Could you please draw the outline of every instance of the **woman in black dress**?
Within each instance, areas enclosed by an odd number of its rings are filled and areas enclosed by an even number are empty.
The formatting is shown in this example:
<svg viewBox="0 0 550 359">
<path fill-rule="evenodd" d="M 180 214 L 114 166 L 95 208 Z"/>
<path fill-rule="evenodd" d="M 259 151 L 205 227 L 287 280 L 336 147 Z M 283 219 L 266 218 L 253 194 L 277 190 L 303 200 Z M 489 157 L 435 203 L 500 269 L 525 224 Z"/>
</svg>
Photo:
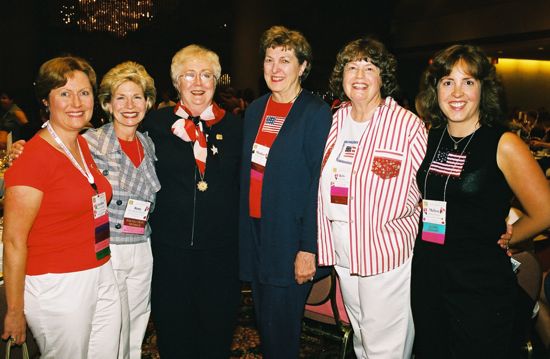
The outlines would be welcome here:
<svg viewBox="0 0 550 359">
<path fill-rule="evenodd" d="M 501 90 L 494 67 L 479 48 L 466 45 L 454 45 L 438 53 L 424 74 L 417 103 L 419 114 L 433 126 L 429 133 L 427 153 L 418 173 L 417 182 L 424 198 L 420 232 L 416 240 L 412 272 L 412 307 L 416 330 L 415 349 L 417 359 L 434 358 L 498 358 L 515 357 L 512 338 L 517 283 L 509 258 L 499 244 L 508 245 L 498 238 L 506 229 L 505 219 L 508 213 L 512 196 L 516 196 L 525 208 L 525 215 L 514 224 L 510 245 L 527 239 L 550 226 L 550 189 L 538 165 L 521 139 L 498 124 L 504 112 L 500 103 Z"/>
</svg>

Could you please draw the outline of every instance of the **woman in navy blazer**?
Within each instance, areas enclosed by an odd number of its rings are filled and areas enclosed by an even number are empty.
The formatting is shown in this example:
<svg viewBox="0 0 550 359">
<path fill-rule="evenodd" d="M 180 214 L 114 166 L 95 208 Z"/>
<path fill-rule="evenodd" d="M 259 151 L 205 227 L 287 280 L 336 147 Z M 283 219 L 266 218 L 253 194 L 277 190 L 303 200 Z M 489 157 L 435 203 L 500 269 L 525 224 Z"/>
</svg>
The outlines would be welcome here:
<svg viewBox="0 0 550 359">
<path fill-rule="evenodd" d="M 316 220 L 317 192 L 323 150 L 331 122 L 330 109 L 321 99 L 302 89 L 301 84 L 310 70 L 311 49 L 303 34 L 275 25 L 263 34 L 260 47 L 264 60 L 264 78 L 271 92 L 254 101 L 246 110 L 244 128 L 243 163 L 241 174 L 240 217 L 240 276 L 242 280 L 251 282 L 252 291 L 264 358 L 298 358 L 301 323 L 306 299 L 316 270 L 317 236 Z"/>
</svg>

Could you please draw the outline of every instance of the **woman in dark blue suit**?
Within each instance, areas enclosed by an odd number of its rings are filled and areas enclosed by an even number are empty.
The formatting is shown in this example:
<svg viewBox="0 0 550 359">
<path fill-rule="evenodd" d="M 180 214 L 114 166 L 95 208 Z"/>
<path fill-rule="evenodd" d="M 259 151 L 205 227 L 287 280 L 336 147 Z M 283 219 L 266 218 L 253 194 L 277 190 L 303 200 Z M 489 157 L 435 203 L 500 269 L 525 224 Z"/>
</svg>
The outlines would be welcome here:
<svg viewBox="0 0 550 359">
<path fill-rule="evenodd" d="M 251 282 L 252 291 L 264 358 L 298 358 L 301 323 L 306 299 L 316 272 L 317 233 L 316 224 L 317 192 L 323 150 L 331 122 L 330 109 L 321 99 L 302 89 L 301 83 L 307 76 L 311 67 L 311 47 L 300 32 L 289 30 L 281 26 L 273 26 L 262 35 L 260 49 L 264 59 L 264 79 L 271 92 L 254 101 L 246 110 L 244 129 L 243 162 L 241 174 L 240 218 L 240 276 L 242 280 Z"/>
</svg>

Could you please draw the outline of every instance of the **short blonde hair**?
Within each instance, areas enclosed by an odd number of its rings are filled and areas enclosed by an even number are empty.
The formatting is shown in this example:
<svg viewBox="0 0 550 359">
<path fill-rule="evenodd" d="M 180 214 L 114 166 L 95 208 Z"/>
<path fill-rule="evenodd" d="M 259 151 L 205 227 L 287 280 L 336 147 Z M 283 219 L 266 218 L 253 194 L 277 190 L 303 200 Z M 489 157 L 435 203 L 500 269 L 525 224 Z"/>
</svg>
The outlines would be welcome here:
<svg viewBox="0 0 550 359">
<path fill-rule="evenodd" d="M 193 58 L 197 58 L 204 59 L 210 62 L 212 65 L 216 81 L 221 77 L 221 67 L 218 55 L 211 50 L 200 45 L 192 44 L 181 49 L 173 56 L 171 64 L 171 78 L 174 86 L 179 94 L 178 82 L 178 78 L 181 74 L 182 69 L 185 62 Z"/>
<path fill-rule="evenodd" d="M 126 81 L 130 81 L 140 86 L 144 93 L 147 103 L 147 110 L 152 108 L 156 101 L 156 90 L 153 78 L 150 76 L 142 65 L 132 61 L 128 61 L 117 65 L 108 71 L 103 78 L 100 85 L 98 93 L 98 100 L 103 110 L 108 114 L 108 105 L 111 101 L 113 94 L 120 85 Z"/>
</svg>

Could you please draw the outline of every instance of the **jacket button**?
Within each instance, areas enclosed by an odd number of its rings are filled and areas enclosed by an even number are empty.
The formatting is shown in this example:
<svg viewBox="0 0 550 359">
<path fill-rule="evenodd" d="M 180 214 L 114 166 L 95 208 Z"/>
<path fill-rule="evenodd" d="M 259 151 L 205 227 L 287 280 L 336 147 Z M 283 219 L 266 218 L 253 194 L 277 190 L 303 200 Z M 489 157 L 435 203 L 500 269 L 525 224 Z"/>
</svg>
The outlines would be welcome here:
<svg viewBox="0 0 550 359">
<path fill-rule="evenodd" d="M 117 199 L 116 204 L 120 206 L 120 204 L 121 206 L 123 202 L 122 201 L 122 200 L 118 200 Z"/>
<path fill-rule="evenodd" d="M 106 169 L 102 171 L 102 173 L 104 176 L 108 176 L 109 172 L 110 171 Z"/>
<path fill-rule="evenodd" d="M 120 229 L 121 227 L 121 225 L 120 224 L 116 224 L 115 227 L 116 229 Z"/>
</svg>

